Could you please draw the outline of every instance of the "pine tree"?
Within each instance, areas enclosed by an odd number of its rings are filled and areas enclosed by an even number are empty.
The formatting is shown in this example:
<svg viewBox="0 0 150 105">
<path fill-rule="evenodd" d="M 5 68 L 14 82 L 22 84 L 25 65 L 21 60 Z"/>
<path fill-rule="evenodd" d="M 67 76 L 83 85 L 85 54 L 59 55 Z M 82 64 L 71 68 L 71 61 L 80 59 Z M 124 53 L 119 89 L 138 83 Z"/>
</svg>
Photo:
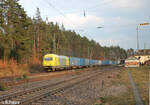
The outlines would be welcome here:
<svg viewBox="0 0 150 105">
<path fill-rule="evenodd" d="M 37 45 L 36 43 L 37 47 L 37 56 L 39 60 L 40 58 L 40 49 L 41 51 L 40 46 L 40 36 L 41 38 L 40 31 L 40 25 L 42 21 L 41 17 L 40 10 L 41 9 L 37 8 L 36 15 L 36 23 L 37 37 L 37 43 L 36 41 Z"/>
<path fill-rule="evenodd" d="M 7 0 L 6 2 L 5 0 L 5 6 L 8 8 L 6 9 L 5 10 L 6 29 L 5 27 L 6 31 L 7 30 L 6 34 L 7 32 L 6 38 L 11 45 L 11 46 L 7 47 L 7 50 L 11 50 L 10 51 L 9 57 L 13 57 L 18 60 L 22 58 L 26 58 L 26 55 L 28 55 L 28 48 L 29 38 L 25 36 L 28 34 L 26 34 L 28 27 L 27 16 L 24 10 L 21 6 L 21 5 L 18 4 L 18 0 Z"/>
</svg>

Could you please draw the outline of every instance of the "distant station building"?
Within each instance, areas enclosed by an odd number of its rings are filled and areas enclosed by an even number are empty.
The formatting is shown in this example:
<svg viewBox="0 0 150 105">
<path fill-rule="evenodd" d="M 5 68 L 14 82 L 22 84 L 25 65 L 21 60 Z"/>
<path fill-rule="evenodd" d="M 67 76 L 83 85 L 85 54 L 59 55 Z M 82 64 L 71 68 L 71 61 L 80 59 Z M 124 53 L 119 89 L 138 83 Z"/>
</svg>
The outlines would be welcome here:
<svg viewBox="0 0 150 105">
<path fill-rule="evenodd" d="M 141 49 L 137 51 L 136 54 L 145 54 L 150 55 L 150 49 Z"/>
<path fill-rule="evenodd" d="M 142 63 L 142 65 L 146 64 L 146 62 L 150 60 L 150 49 L 145 49 L 141 50 L 138 50 L 136 54 L 133 56 L 136 57 L 138 59 L 139 59 L 141 65 Z"/>
<path fill-rule="evenodd" d="M 131 56 L 125 60 L 125 67 L 139 67 L 140 66 L 140 62 L 136 57 L 132 56 Z"/>
<path fill-rule="evenodd" d="M 135 55 L 135 56 L 138 60 L 139 58 L 140 64 L 144 65 L 149 59 L 150 61 L 150 55 Z"/>
</svg>

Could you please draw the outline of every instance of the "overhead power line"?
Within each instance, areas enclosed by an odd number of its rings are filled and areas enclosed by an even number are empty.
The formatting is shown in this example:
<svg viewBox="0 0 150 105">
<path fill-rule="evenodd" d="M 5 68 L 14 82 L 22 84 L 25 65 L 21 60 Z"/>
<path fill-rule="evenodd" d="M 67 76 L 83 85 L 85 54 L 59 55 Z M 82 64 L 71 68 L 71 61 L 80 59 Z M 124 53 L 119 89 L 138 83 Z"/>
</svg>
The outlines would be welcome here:
<svg viewBox="0 0 150 105">
<path fill-rule="evenodd" d="M 62 12 L 51 3 L 47 0 L 44 0 L 48 5 L 54 9 L 61 15 L 69 21 L 70 21 L 70 23 L 74 28 L 75 26 L 72 21 L 73 20 L 71 20 Z"/>
<path fill-rule="evenodd" d="M 63 13 L 53 5 L 52 6 L 52 2 L 51 4 L 48 0 L 45 0 L 49 6 L 53 8 L 63 16 L 66 18 L 68 18 L 63 14 L 65 13 Z"/>
</svg>

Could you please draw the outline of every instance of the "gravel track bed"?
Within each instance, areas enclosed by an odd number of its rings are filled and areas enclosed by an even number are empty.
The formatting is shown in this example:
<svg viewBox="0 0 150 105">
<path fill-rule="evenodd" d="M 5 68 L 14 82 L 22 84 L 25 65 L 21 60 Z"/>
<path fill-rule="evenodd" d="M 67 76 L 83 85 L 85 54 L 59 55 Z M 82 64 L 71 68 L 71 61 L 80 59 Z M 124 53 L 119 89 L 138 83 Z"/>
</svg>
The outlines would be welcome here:
<svg viewBox="0 0 150 105">
<path fill-rule="evenodd" d="M 0 95 L 2 96 L 3 95 L 9 94 L 15 92 L 24 91 L 26 89 L 32 89 L 34 87 L 39 87 L 45 85 L 52 84 L 66 80 L 67 80 L 78 77 L 79 76 L 81 75 L 73 74 L 71 75 L 67 75 L 67 79 L 66 76 L 66 75 L 60 77 L 49 79 L 51 80 L 43 80 L 35 82 L 31 82 L 22 84 L 21 85 L 13 86 L 9 89 L 6 91 L 0 91 Z M 85 75 L 88 73 L 93 71 L 86 71 L 88 72 L 83 72 L 80 74 Z M 75 70 L 74 72 L 76 72 Z"/>
<path fill-rule="evenodd" d="M 13 93 L 14 94 L 18 95 L 20 96 L 18 97 L 15 96 L 17 98 L 11 98 L 11 99 L 12 100 L 16 101 L 20 101 L 20 102 L 25 99 L 26 101 L 26 97 L 28 100 L 28 97 L 33 97 L 38 95 L 39 94 L 45 93 L 44 94 L 46 93 L 46 95 L 50 88 L 50 90 L 55 90 L 56 87 L 55 86 L 55 85 L 54 86 L 54 87 L 53 89 L 53 85 L 52 82 L 50 82 L 48 82 L 48 86 L 49 87 L 45 86 L 48 88 L 44 88 L 42 89 L 41 87 L 40 91 L 38 88 L 38 90 L 36 89 L 36 92 L 35 89 L 36 88 L 31 88 L 33 91 L 34 89 L 33 93 L 32 91 L 28 93 L 30 94 L 26 94 L 26 92 L 25 93 L 20 90 L 16 92 L 13 92 L 15 91 L 8 93 L 11 94 L 11 97 L 12 97 L 13 94 L 13 96 L 14 97 Z M 83 79 L 84 75 L 86 77 L 92 74 L 96 74 L 96 73 L 101 71 L 98 70 L 90 70 L 92 71 L 88 71 L 82 74 L 83 75 L 78 75 L 70 76 L 70 78 L 66 77 L 68 78 L 65 77 L 65 79 L 68 81 L 63 80 L 63 82 L 60 82 L 62 84 L 63 83 L 67 84 L 71 84 L 70 81 L 70 79 L 73 83 L 73 81 L 77 81 L 80 80 L 81 76 Z M 58 85 L 58 87 L 62 87 L 60 86 L 62 85 L 59 86 L 59 81 L 58 83 L 55 81 L 57 80 L 53 81 L 54 82 L 53 83 Z M 47 85 L 47 84 L 41 83 L 42 85 L 40 86 L 43 86 Z M 8 101 L 8 98 L 2 98 L 2 97 L 1 95 L 1 99 L 5 99 L 6 100 L 7 99 Z M 26 88 L 26 91 L 31 90 L 30 89 L 29 87 L 27 90 Z M 4 95 L 5 97 L 6 93 L 6 91 Z M 35 86 L 37 89 L 37 85 Z M 21 91 L 21 95 L 20 93 Z M 19 94 L 18 93 L 19 91 Z"/>
<path fill-rule="evenodd" d="M 44 100 L 40 100 L 40 102 L 38 102 L 38 105 L 93 105 L 100 99 L 101 95 L 102 84 L 102 80 L 108 81 L 116 74 L 114 73 L 110 73 L 110 70 L 109 72 L 105 72 L 100 74 L 100 75 L 96 77 L 91 79 L 92 80 L 85 81 L 85 82 L 78 85 L 72 87 L 68 89 L 54 95 L 48 96 L 50 97 L 45 97 L 45 99 Z M 33 104 L 31 105 L 37 105 L 37 103 Z M 113 72 L 113 70 L 111 71 Z"/>
<path fill-rule="evenodd" d="M 53 86 L 47 89 L 42 92 L 41 90 L 40 93 L 36 93 L 32 99 L 32 97 L 21 102 L 23 102 L 23 105 L 29 105 L 29 103 L 33 102 L 37 102 L 37 100 L 43 101 L 43 99 L 46 99 L 44 98 L 50 95 L 53 95 L 59 93 L 60 93 L 65 90 L 72 87 L 73 86 L 75 86 L 90 79 L 91 78 L 92 78 L 99 74 L 100 73 L 102 72 L 99 70 L 95 70 L 91 72 L 90 72 L 87 74 L 83 76 L 82 74 L 81 76 L 77 78 L 72 80 L 72 79 L 66 82 L 64 82 L 55 86 Z M 35 105 L 37 105 L 36 103 Z"/>
<path fill-rule="evenodd" d="M 0 95 L 6 95 L 15 92 L 23 91 L 26 89 L 31 89 L 34 87 L 38 87 L 50 84 L 54 84 L 58 83 L 62 81 L 69 80 L 74 78 L 78 78 L 79 81 L 81 77 L 84 77 L 84 75 L 96 74 L 96 71 L 98 71 L 103 74 L 97 76 L 93 81 L 93 76 L 90 81 L 89 78 L 87 81 L 79 83 L 80 84 L 75 85 L 53 95 L 51 95 L 47 97 L 46 96 L 44 100 L 42 99 L 37 101 L 40 101 L 39 104 L 36 103 L 35 105 L 86 105 L 90 105 L 94 103 L 100 96 L 99 91 L 100 93 L 101 85 L 102 80 L 106 80 L 105 78 L 107 77 L 107 71 L 114 69 L 116 70 L 118 68 L 112 67 L 106 67 L 104 68 L 100 68 L 95 70 L 92 68 L 93 70 L 88 70 L 85 72 L 80 73 L 75 71 L 76 73 L 70 75 L 66 75 L 55 78 L 53 78 L 49 80 L 43 80 L 36 82 L 26 83 L 21 85 L 15 86 L 9 90 L 8 91 L 0 92 Z M 17 100 L 17 101 L 20 100 L 25 99 L 29 97 L 36 96 L 38 92 L 35 92 L 35 93 L 23 96 L 23 99 L 20 95 Z M 46 93 L 50 90 L 47 90 L 46 89 L 42 91 L 39 91 L 39 94 Z M 50 89 L 55 89 L 55 85 L 54 87 L 50 87 Z M 71 84 L 69 82 L 65 84 Z M 58 86 L 59 88 L 59 83 L 56 87 Z M 110 75 L 110 71 L 108 74 Z M 105 77 L 104 79 L 102 78 Z M 106 72 L 104 72 L 105 70 Z M 60 86 L 61 88 L 61 85 Z"/>
</svg>

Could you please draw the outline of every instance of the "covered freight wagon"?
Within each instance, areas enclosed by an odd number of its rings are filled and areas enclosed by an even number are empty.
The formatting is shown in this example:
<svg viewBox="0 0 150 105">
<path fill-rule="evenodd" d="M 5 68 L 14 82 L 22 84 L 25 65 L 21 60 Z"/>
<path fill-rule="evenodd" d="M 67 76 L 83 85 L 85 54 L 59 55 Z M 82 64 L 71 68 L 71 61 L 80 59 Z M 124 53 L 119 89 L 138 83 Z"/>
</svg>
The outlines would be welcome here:
<svg viewBox="0 0 150 105">
<path fill-rule="evenodd" d="M 102 61 L 100 60 L 98 60 L 98 65 L 102 65 Z"/>
<path fill-rule="evenodd" d="M 84 58 L 80 58 L 79 66 L 82 67 L 86 66 L 85 65 L 85 59 Z"/>
<path fill-rule="evenodd" d="M 112 61 L 112 65 L 116 65 L 118 63 L 116 61 Z"/>
<path fill-rule="evenodd" d="M 85 66 L 88 67 L 89 65 L 89 59 L 85 59 Z"/>
<path fill-rule="evenodd" d="M 109 65 L 111 63 L 107 60 L 102 60 L 102 65 Z"/>
<path fill-rule="evenodd" d="M 75 68 L 78 66 L 79 58 L 73 57 L 69 57 L 69 61 L 70 67 Z"/>
<path fill-rule="evenodd" d="M 94 60 L 89 60 L 89 65 L 92 66 L 94 65 Z"/>
</svg>

